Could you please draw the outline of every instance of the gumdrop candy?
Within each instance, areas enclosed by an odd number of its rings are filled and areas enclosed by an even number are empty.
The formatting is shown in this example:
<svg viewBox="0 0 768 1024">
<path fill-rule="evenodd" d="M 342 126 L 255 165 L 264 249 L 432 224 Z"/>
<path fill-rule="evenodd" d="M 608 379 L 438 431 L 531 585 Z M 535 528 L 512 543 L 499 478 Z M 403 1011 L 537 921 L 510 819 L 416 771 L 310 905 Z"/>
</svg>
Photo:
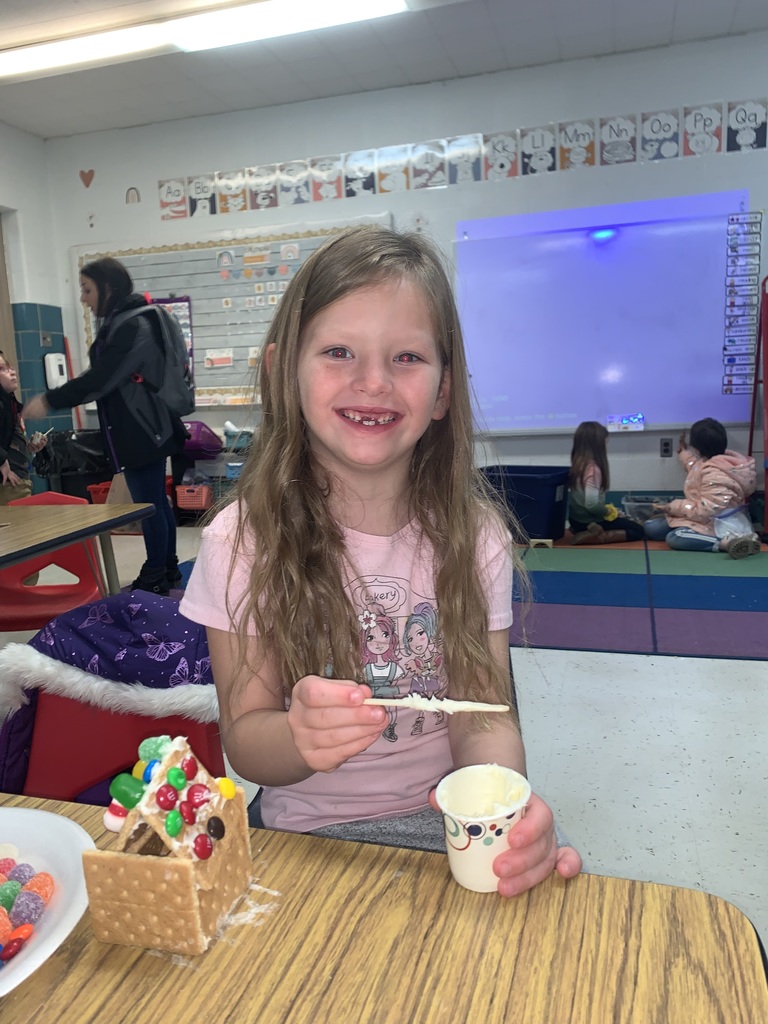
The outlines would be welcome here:
<svg viewBox="0 0 768 1024">
<path fill-rule="evenodd" d="M 139 759 L 148 762 L 152 760 L 161 760 L 169 750 L 172 744 L 171 736 L 163 735 L 158 737 L 150 737 L 143 740 L 138 749 L 138 753 Z"/>
<path fill-rule="evenodd" d="M 0 885 L 4 884 L 8 880 L 7 876 L 1 873 L 0 874 Z"/>
<path fill-rule="evenodd" d="M 28 882 L 23 887 L 23 891 L 33 892 L 38 894 L 42 898 L 43 902 L 47 904 L 54 890 L 54 881 L 52 876 L 46 872 L 39 872 Z"/>
<path fill-rule="evenodd" d="M 0 945 L 4 945 L 7 940 L 10 936 L 13 930 L 13 926 L 8 915 L 8 913 L 4 907 L 0 906 Z"/>
<path fill-rule="evenodd" d="M 22 863 L 16 865 L 8 875 L 8 880 L 19 881 L 23 886 L 35 875 L 36 871 L 29 863 Z"/>
<path fill-rule="evenodd" d="M 34 924 L 42 915 L 45 905 L 42 899 L 37 893 L 29 891 L 22 891 L 17 896 L 9 913 L 10 920 L 15 928 L 25 924 Z"/>
<path fill-rule="evenodd" d="M 132 809 L 140 800 L 144 794 L 145 790 L 144 784 L 127 773 L 121 773 L 112 780 L 109 789 L 110 796 L 125 807 Z"/>
<path fill-rule="evenodd" d="M 5 857 L 0 860 L 0 873 L 1 873 L 7 876 L 12 869 L 16 866 L 16 860 L 11 857 Z"/>
<path fill-rule="evenodd" d="M 11 909 L 21 889 L 21 883 L 17 881 L 13 881 L 9 880 L 0 887 L 0 905 L 10 912 Z"/>
</svg>

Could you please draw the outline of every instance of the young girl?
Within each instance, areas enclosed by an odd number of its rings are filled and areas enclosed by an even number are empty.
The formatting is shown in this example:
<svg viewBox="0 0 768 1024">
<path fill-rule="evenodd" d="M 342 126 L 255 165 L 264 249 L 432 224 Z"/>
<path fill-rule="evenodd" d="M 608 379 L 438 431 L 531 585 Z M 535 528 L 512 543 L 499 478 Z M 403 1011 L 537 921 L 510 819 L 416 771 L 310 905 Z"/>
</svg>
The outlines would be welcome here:
<svg viewBox="0 0 768 1024">
<path fill-rule="evenodd" d="M 123 472 L 133 501 L 155 504 L 156 514 L 141 521 L 147 558 L 132 587 L 164 595 L 181 580 L 176 553 L 176 518 L 166 499 L 166 457 L 181 452 L 187 433 L 179 417 L 171 413 L 149 382 L 160 385 L 165 367 L 163 347 L 145 316 L 132 317 L 112 330 L 112 322 L 119 313 L 149 305 L 143 296 L 133 292 L 133 281 L 127 269 L 117 260 L 107 256 L 83 266 L 80 276 L 81 300 L 100 322 L 98 333 L 89 353 L 91 366 L 77 378 L 30 400 L 23 410 L 28 419 L 43 418 L 52 409 L 66 409 L 95 399 L 105 446 L 115 472 Z"/>
<path fill-rule="evenodd" d="M 677 457 L 687 474 L 684 486 L 685 497 L 656 507 L 662 516 L 648 520 L 645 525 L 645 532 L 650 539 L 665 540 L 673 550 L 726 551 L 732 558 L 741 558 L 760 552 L 760 541 L 755 533 L 728 539 L 717 539 L 713 521 L 719 513 L 744 505 L 756 488 L 755 460 L 727 448 L 726 428 L 716 419 L 706 418 L 694 423 L 690 430 L 690 445 L 684 431 L 680 434 Z"/>
<path fill-rule="evenodd" d="M 310 256 L 290 283 L 270 326 L 261 366 L 262 424 L 238 484 L 237 496 L 204 531 L 200 553 L 181 607 L 184 615 L 207 626 L 213 673 L 219 695 L 223 743 L 235 771 L 265 787 L 255 825 L 392 844 L 444 849 L 442 820 L 429 808 L 437 781 L 456 766 L 493 761 L 525 772 L 524 750 L 515 713 L 429 715 L 421 732 L 412 730 L 417 712 L 399 707 L 394 739 L 383 736 L 392 724 L 386 709 L 362 704 L 372 691 L 361 663 L 360 628 L 374 604 L 397 626 L 398 651 L 387 650 L 403 670 L 392 683 L 407 695 L 413 673 L 402 640 L 408 615 L 426 600 L 438 610 L 442 636 L 440 672 L 450 697 L 510 703 L 509 639 L 512 566 L 511 541 L 474 468 L 471 404 L 460 325 L 449 281 L 438 255 L 423 237 L 366 225 L 338 235 Z M 557 850 L 550 809 L 534 795 L 525 818 L 510 835 L 510 848 L 495 861 L 501 894 L 523 892 L 556 870 L 565 877 L 580 871 L 580 855 L 568 846 Z"/>
<path fill-rule="evenodd" d="M 569 520 L 573 544 L 594 544 L 617 543 L 641 540 L 644 534 L 643 527 L 629 519 L 618 516 L 615 508 L 605 503 L 605 493 L 610 484 L 607 450 L 608 430 L 597 421 L 585 421 L 578 426 L 575 432 L 571 454 L 571 466 L 569 478 Z"/>
<path fill-rule="evenodd" d="M 22 412 L 22 407 L 15 394 L 19 382 L 14 368 L 0 350 L 0 505 L 6 505 L 12 500 L 29 496 L 32 491 L 29 469 L 30 454 L 39 451 L 47 442 L 47 438 L 40 434 L 34 435 L 31 441 L 27 440 Z"/>
</svg>

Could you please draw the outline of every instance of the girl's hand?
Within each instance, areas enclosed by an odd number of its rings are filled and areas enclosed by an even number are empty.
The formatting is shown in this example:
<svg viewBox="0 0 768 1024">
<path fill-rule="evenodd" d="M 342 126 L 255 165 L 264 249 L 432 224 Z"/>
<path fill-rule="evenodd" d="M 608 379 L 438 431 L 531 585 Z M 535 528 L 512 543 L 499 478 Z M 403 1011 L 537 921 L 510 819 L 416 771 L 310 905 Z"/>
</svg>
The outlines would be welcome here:
<svg viewBox="0 0 768 1024">
<path fill-rule="evenodd" d="M 371 696 L 370 687 L 347 680 L 332 680 L 310 674 L 299 680 L 293 689 L 288 714 L 288 722 L 297 750 L 306 763 L 313 771 L 330 772 L 353 756 L 368 748 L 380 735 L 388 719 L 385 709 L 379 706 L 362 705 L 363 700 Z"/>
<path fill-rule="evenodd" d="M 29 400 L 23 408 L 22 415 L 24 419 L 35 420 L 39 420 L 44 418 L 50 413 L 50 408 L 43 394 L 38 394 Z"/>
<path fill-rule="evenodd" d="M 23 481 L 15 474 L 11 468 L 8 459 L 0 466 L 0 480 L 2 485 L 19 486 Z"/>
<path fill-rule="evenodd" d="M 541 798 L 532 793 L 524 816 L 508 834 L 509 850 L 502 853 L 494 860 L 493 870 L 499 877 L 498 892 L 505 897 L 516 896 L 530 889 L 548 877 L 555 870 L 564 878 L 575 877 L 580 871 L 583 863 L 579 854 L 573 847 L 557 847 L 551 810 Z M 433 789 L 429 796 L 430 804 L 439 811 Z"/>
<path fill-rule="evenodd" d="M 684 450 L 687 446 L 687 441 L 686 432 L 684 429 L 679 436 L 677 452 L 679 453 Z"/>
<path fill-rule="evenodd" d="M 563 878 L 575 877 L 580 871 L 583 863 L 579 854 L 573 847 L 557 847 L 551 810 L 541 798 L 533 794 L 528 804 L 525 815 L 508 834 L 510 850 L 499 855 L 494 862 L 494 871 L 500 878 L 498 890 L 502 896 L 509 897 L 521 894 L 545 879 L 555 870 Z"/>
</svg>

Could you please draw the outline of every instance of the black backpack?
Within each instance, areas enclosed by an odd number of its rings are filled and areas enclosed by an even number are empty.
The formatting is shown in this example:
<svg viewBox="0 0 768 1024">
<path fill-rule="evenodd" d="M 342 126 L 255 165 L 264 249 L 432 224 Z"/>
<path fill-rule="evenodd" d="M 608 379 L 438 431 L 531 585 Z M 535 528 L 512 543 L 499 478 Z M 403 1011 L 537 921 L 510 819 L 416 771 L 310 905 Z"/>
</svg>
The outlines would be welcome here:
<svg viewBox="0 0 768 1024">
<path fill-rule="evenodd" d="M 175 316 L 161 304 L 150 304 L 121 313 L 114 319 L 111 330 L 115 329 L 131 317 L 148 313 L 157 318 L 165 356 L 165 365 L 162 384 L 155 391 L 172 413 L 180 417 L 186 416 L 195 410 L 195 387 L 190 359 L 185 340 L 179 323 Z"/>
</svg>

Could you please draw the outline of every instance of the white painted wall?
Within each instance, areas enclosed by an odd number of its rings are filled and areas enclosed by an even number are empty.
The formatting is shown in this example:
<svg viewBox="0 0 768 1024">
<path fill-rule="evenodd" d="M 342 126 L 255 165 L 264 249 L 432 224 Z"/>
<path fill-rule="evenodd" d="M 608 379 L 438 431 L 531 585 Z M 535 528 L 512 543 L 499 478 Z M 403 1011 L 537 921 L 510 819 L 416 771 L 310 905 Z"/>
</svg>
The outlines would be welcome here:
<svg viewBox="0 0 768 1024">
<path fill-rule="evenodd" d="M 49 184 L 47 147 L 41 139 L 0 122 L 0 206 L 11 302 L 30 302 L 61 305 L 61 276 L 57 271 L 57 259 L 61 252 L 61 245 L 56 242 L 52 221 L 53 192 Z"/>
<path fill-rule="evenodd" d="M 487 132 L 573 118 L 647 111 L 663 107 L 765 96 L 768 90 L 764 71 L 768 32 L 600 59 L 583 60 L 436 84 L 346 97 L 53 140 L 43 144 L 50 191 L 55 252 L 47 250 L 49 279 L 35 296 L 24 290 L 38 259 L 42 232 L 31 185 L 24 184 L 24 208 L 31 227 L 20 237 L 22 268 L 13 272 L 25 297 L 43 302 L 60 289 L 66 329 L 71 339 L 83 335 L 72 254 L 81 246 L 115 249 L 178 243 L 216 236 L 226 227 L 243 234 L 278 225 L 344 219 L 389 210 L 400 227 L 413 227 L 417 215 L 449 255 L 456 220 L 744 188 L 749 189 L 753 210 L 768 206 L 768 153 L 689 158 L 662 164 L 623 166 L 419 192 L 351 200 L 288 211 L 284 209 L 211 219 L 214 230 L 204 231 L 199 221 L 160 221 L 157 197 L 157 179 L 481 131 Z M 621 489 L 679 489 L 682 477 L 674 459 L 660 459 L 658 433 L 615 436 L 610 445 L 613 485 Z M 571 435 L 505 438 L 496 443 L 497 455 L 505 462 L 567 464 Z M 0 204 L 14 188 L 5 178 L 36 158 L 42 145 L 26 137 L 11 167 L 0 155 Z M 236 410 L 205 412 L 205 419 L 217 427 Z M 731 431 L 732 445 L 746 449 L 747 428 Z M 126 191 L 133 186 L 141 191 L 141 205 L 125 205 Z M 78 171 L 95 171 L 92 185 L 85 190 Z"/>
</svg>

